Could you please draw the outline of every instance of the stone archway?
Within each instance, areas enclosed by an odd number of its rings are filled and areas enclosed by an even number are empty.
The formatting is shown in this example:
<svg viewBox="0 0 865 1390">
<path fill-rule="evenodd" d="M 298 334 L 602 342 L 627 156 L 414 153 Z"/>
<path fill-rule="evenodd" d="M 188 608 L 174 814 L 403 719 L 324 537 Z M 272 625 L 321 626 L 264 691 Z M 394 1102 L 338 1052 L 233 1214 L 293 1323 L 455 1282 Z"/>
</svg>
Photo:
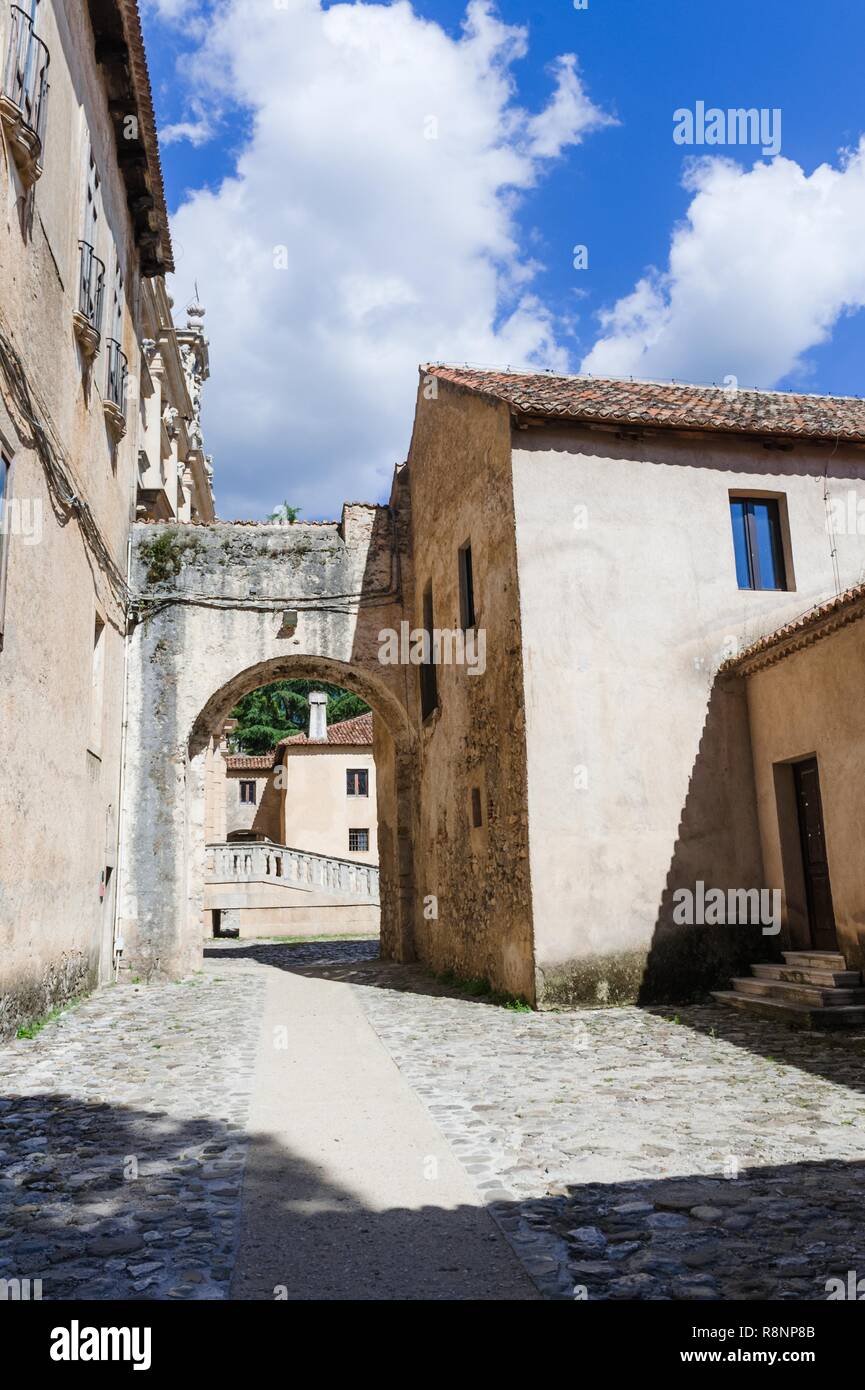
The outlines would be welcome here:
<svg viewBox="0 0 865 1390">
<path fill-rule="evenodd" d="M 138 621 L 129 641 L 126 745 L 118 922 L 121 970 L 148 979 L 178 977 L 197 967 L 201 960 L 204 857 L 204 772 L 207 746 L 238 698 L 271 679 L 309 678 L 329 681 L 358 693 L 374 709 L 380 798 L 379 829 L 382 854 L 382 953 L 394 959 L 412 959 L 414 947 L 417 739 L 410 714 L 413 689 L 408 669 L 379 663 L 381 629 L 398 629 L 403 616 L 396 528 L 390 508 L 355 505 L 345 508 L 341 522 L 287 526 L 227 524 L 185 527 L 148 524 L 134 528 L 133 575 L 139 597 Z"/>
<path fill-rule="evenodd" d="M 415 817 L 412 738 L 405 711 L 381 685 L 362 670 L 328 658 L 293 656 L 256 664 L 236 676 L 211 697 L 197 719 L 189 739 L 186 772 L 186 845 L 188 916 L 190 924 L 200 915 L 204 896 L 206 759 L 213 738 L 218 738 L 228 714 L 241 697 L 264 684 L 281 679 L 311 679 L 329 683 L 354 691 L 374 709 L 374 755 L 377 772 L 377 798 L 382 955 L 392 959 L 407 960 L 414 958 L 413 927 L 414 895 L 413 830 Z"/>
</svg>

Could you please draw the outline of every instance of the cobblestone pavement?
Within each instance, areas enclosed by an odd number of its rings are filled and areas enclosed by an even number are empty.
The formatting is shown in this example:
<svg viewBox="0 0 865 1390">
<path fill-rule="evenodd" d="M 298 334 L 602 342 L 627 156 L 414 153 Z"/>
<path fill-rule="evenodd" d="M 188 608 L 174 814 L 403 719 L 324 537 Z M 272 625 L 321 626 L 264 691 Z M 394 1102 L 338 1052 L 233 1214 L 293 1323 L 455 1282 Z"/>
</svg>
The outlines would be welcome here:
<svg viewBox="0 0 865 1390">
<path fill-rule="evenodd" d="M 366 960 L 355 947 L 341 965 L 327 968 L 330 978 L 352 981 L 383 1043 L 444 1130 L 542 1290 L 552 1297 L 730 1299 L 826 1299 L 826 1280 L 865 1269 L 865 1035 L 804 1034 L 712 1005 L 649 1012 L 623 1008 L 538 1015 L 518 1012 L 452 996 L 417 968 Z"/>
<path fill-rule="evenodd" d="M 234 1252 L 259 1019 L 268 967 L 350 983 L 383 1044 L 448 1138 L 539 1287 L 551 1298 L 825 1299 L 827 1279 L 865 1273 L 865 1036 L 801 1034 L 713 1006 L 651 1011 L 628 1008 L 539 1015 L 511 1011 L 461 996 L 416 968 L 378 962 L 372 942 L 213 943 L 203 973 L 184 985 L 107 989 L 49 1024 L 35 1039 L 0 1046 L 0 1278 L 42 1277 L 44 1298 L 225 1298 Z"/>
<path fill-rule="evenodd" d="M 244 1127 L 253 1073 L 263 979 L 232 974 L 217 966 L 180 985 L 106 988 L 50 1023 L 33 1039 L 4 1044 L 0 1055 L 0 1278 L 41 1279 L 43 1299 L 172 1298 L 225 1298 L 235 1245 L 241 1178 L 246 1146 Z"/>
</svg>

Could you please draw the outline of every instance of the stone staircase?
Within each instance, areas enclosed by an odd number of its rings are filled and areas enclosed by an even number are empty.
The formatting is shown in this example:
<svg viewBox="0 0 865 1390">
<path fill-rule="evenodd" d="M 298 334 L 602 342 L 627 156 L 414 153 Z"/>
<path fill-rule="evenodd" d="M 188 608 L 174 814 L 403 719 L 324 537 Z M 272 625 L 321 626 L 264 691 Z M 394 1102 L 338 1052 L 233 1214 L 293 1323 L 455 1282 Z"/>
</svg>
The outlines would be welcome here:
<svg viewBox="0 0 865 1390">
<path fill-rule="evenodd" d="M 848 970 L 843 956 L 838 953 L 811 951 L 784 951 L 784 963 L 753 964 L 751 977 L 733 979 L 733 990 L 712 992 L 717 1001 L 746 1012 L 807 1028 L 829 1029 L 865 1025 L 865 990 L 860 972 Z"/>
</svg>

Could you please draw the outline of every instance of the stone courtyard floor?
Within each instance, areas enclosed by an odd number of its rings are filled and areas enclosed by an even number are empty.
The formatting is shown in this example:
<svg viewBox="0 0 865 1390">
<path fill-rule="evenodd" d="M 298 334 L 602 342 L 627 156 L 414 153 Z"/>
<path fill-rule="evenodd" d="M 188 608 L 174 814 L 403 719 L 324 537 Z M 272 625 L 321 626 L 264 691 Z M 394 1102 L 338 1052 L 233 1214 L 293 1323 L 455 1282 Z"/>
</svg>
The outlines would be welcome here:
<svg viewBox="0 0 865 1390">
<path fill-rule="evenodd" d="M 358 1298 L 827 1299 L 827 1280 L 865 1274 L 865 1035 L 806 1035 L 712 1005 L 653 1010 L 621 1008 L 539 1015 L 513 1011 L 455 993 L 418 968 L 379 962 L 375 942 L 219 942 L 208 945 L 204 970 L 185 984 L 107 988 L 50 1023 L 34 1038 L 0 1046 L 0 1279 L 41 1278 L 44 1299 Z"/>
</svg>

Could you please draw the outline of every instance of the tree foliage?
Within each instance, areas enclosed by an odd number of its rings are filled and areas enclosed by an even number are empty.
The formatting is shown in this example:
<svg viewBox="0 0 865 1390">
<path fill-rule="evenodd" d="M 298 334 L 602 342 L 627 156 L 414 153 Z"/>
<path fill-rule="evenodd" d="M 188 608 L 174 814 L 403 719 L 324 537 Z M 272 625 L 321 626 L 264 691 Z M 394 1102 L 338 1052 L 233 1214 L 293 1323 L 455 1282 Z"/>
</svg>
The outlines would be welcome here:
<svg viewBox="0 0 865 1390">
<path fill-rule="evenodd" d="M 236 751 L 248 754 L 263 754 L 269 752 L 281 739 L 308 730 L 309 712 L 309 692 L 319 689 L 327 694 L 327 724 L 334 724 L 367 712 L 370 708 L 360 697 L 340 687 L 326 683 L 306 680 L 280 680 L 261 687 L 242 698 L 232 711 L 232 716 L 239 721 L 231 736 L 231 746 Z"/>
</svg>

